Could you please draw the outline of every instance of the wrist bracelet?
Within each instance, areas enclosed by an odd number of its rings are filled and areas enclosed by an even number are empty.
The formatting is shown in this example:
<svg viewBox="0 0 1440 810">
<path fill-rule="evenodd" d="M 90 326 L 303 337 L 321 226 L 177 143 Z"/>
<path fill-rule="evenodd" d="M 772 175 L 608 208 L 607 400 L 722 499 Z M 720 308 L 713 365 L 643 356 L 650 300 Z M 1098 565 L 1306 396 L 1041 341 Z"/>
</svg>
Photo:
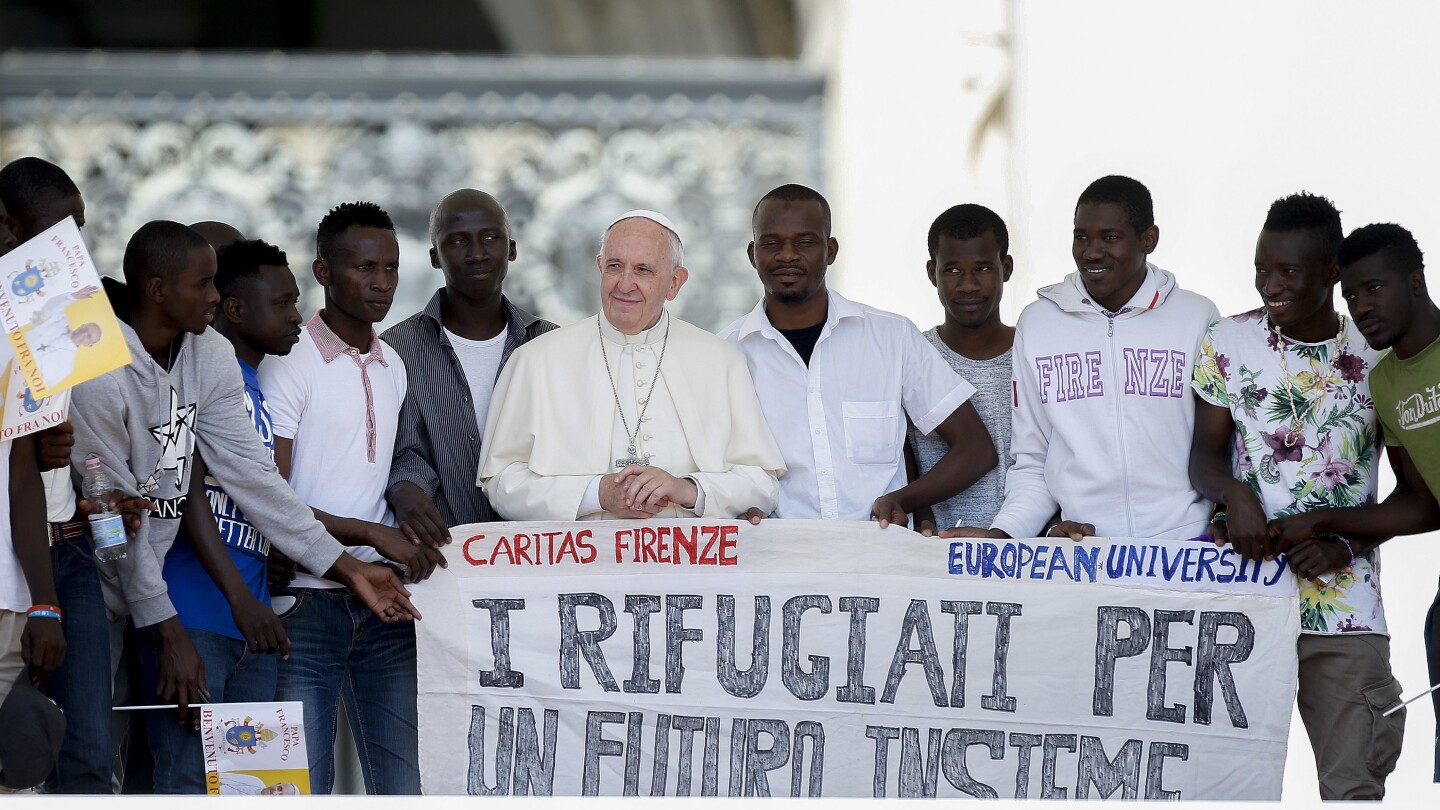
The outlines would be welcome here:
<svg viewBox="0 0 1440 810">
<path fill-rule="evenodd" d="M 1353 567 L 1355 562 L 1355 556 L 1353 548 L 1347 539 L 1337 534 L 1335 538 L 1344 544 L 1350 557 L 1349 566 Z"/>
<path fill-rule="evenodd" d="M 58 621 L 61 620 L 61 611 L 57 606 L 43 605 L 38 605 L 32 607 L 26 611 L 27 618 L 51 618 Z"/>
<path fill-rule="evenodd" d="M 1053 531 L 1061 525 L 1061 523 L 1057 523 L 1052 525 L 1048 528 L 1043 536 L 1046 538 L 1053 538 Z"/>
<path fill-rule="evenodd" d="M 1227 514 L 1225 510 L 1221 509 L 1216 511 L 1211 518 L 1211 523 L 1226 523 L 1227 518 Z"/>
</svg>

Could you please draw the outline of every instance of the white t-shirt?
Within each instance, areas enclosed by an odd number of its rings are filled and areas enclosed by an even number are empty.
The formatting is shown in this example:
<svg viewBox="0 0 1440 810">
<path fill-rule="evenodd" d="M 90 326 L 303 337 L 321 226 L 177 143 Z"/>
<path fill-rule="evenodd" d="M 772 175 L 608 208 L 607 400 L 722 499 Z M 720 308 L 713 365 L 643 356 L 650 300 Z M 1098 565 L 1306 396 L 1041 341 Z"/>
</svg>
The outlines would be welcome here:
<svg viewBox="0 0 1440 810">
<path fill-rule="evenodd" d="M 41 473 L 46 496 L 47 512 L 47 520 L 52 523 L 61 523 L 70 521 L 75 514 L 77 506 L 77 498 L 71 478 L 70 467 L 58 469 Z"/>
<path fill-rule="evenodd" d="M 0 515 L 7 516 L 0 520 L 0 609 L 22 613 L 31 607 L 30 594 L 14 548 L 10 519 L 9 461 L 13 441 L 0 442 L 0 505 L 4 505 Z"/>
<path fill-rule="evenodd" d="M 508 330 L 503 328 L 494 338 L 486 340 L 470 340 L 445 329 L 446 336 L 455 351 L 470 389 L 478 429 L 483 431 L 503 353 Z"/>
<path fill-rule="evenodd" d="M 407 376 L 401 355 L 372 333 L 371 352 L 363 354 L 344 345 L 316 315 L 303 331 L 297 344 L 288 356 L 268 356 L 257 370 L 276 436 L 293 440 L 289 483 L 305 503 L 330 514 L 394 526 L 396 522 L 384 495 L 387 489 L 400 408 L 406 392 Z M 318 577 L 299 574 L 293 587 L 332 588 L 342 585 Z M 374 562 L 383 558 L 371 547 L 351 547 L 346 550 L 361 561 Z M 322 349 L 329 353 L 328 363 Z"/>
</svg>

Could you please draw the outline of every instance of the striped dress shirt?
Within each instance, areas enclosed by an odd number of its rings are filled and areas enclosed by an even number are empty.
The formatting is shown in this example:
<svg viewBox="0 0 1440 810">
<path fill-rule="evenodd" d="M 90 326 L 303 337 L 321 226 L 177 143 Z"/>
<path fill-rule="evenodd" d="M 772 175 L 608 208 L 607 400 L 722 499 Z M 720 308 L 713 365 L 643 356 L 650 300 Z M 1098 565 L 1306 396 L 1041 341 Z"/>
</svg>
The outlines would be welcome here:
<svg viewBox="0 0 1440 810">
<path fill-rule="evenodd" d="M 470 386 L 442 323 L 442 308 L 446 293 L 443 287 L 432 296 L 425 309 L 387 330 L 382 337 L 406 362 L 410 385 L 401 410 L 389 487 L 405 480 L 413 483 L 430 495 L 449 527 L 499 519 L 475 481 L 480 456 L 483 425 L 477 427 Z M 539 335 L 555 329 L 556 325 L 530 314 L 502 297 L 507 335 L 497 376 L 515 349 Z"/>
</svg>

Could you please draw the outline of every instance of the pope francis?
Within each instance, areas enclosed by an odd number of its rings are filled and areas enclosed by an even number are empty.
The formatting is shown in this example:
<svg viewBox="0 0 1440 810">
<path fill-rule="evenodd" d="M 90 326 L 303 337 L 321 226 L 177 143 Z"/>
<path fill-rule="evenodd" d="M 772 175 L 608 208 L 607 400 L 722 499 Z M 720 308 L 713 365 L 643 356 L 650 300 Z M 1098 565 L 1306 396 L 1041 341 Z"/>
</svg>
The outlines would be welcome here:
<svg viewBox="0 0 1440 810">
<path fill-rule="evenodd" d="M 690 517 L 758 519 L 774 510 L 783 460 L 766 423 L 743 355 L 727 342 L 669 314 L 664 303 L 675 298 L 688 278 L 678 233 L 667 217 L 652 211 L 628 211 L 606 229 L 596 261 L 600 276 L 602 314 L 538 337 L 515 351 L 497 382 L 485 428 L 477 480 L 497 512 L 510 520 L 565 520 L 611 518 Z"/>
</svg>

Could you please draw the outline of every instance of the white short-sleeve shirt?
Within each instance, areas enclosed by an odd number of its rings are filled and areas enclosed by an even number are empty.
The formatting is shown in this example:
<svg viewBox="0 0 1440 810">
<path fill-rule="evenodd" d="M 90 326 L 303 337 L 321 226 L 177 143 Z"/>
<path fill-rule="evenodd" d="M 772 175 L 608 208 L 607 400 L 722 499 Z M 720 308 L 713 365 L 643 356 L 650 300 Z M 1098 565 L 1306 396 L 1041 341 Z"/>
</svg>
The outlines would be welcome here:
<svg viewBox="0 0 1440 810">
<path fill-rule="evenodd" d="M 776 518 L 869 520 L 874 499 L 907 484 L 903 450 L 908 418 L 923 433 L 930 433 L 974 394 L 975 388 L 957 374 L 909 319 L 850 301 L 828 290 L 828 315 L 808 366 L 765 314 L 764 301 L 719 334 L 744 352 L 762 408 L 789 471 L 781 478 Z"/>
<path fill-rule="evenodd" d="M 363 353 L 344 344 L 316 314 L 311 320 L 288 356 L 267 356 L 257 371 L 276 435 L 293 441 L 289 484 L 307 505 L 330 514 L 394 526 L 396 522 L 385 498 L 400 410 L 406 392 L 407 378 L 402 357 L 372 332 L 369 352 Z M 316 588 L 341 587 L 336 583 L 301 573 L 292 586 Z M 383 558 L 370 547 L 351 547 L 346 550 L 363 561 L 372 562 Z"/>
</svg>

